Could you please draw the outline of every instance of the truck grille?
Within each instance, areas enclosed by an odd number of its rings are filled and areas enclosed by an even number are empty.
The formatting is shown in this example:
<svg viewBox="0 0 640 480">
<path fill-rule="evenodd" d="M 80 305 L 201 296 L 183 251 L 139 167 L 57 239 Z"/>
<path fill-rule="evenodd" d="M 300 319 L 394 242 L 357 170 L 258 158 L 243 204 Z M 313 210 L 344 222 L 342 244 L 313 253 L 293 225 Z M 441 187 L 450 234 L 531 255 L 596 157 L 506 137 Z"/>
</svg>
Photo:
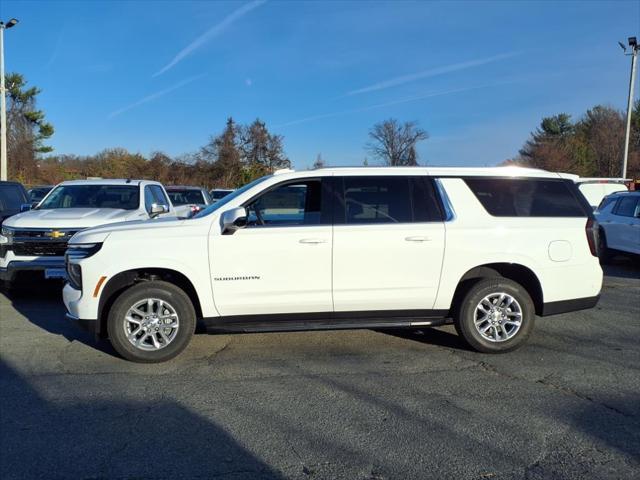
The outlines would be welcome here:
<svg viewBox="0 0 640 480">
<path fill-rule="evenodd" d="M 14 243 L 11 247 L 15 255 L 20 256 L 64 256 L 67 246 L 67 242 L 28 242 Z"/>
<path fill-rule="evenodd" d="M 5 247 L 6 250 L 12 250 L 16 256 L 64 256 L 67 246 L 68 241 L 75 233 L 81 229 L 76 228 L 72 230 L 64 229 L 17 229 L 13 231 L 13 237 L 12 242 Z"/>
</svg>

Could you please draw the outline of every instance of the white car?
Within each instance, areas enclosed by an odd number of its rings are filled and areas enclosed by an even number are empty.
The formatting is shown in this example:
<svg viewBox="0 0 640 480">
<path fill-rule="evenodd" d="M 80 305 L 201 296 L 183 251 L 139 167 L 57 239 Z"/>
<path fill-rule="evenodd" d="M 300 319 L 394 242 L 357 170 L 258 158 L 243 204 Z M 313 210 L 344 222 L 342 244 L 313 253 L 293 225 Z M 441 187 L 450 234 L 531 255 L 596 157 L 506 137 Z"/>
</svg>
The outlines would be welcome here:
<svg viewBox="0 0 640 480">
<path fill-rule="evenodd" d="M 640 255 L 640 191 L 616 193 L 608 196 L 602 201 L 595 214 L 601 229 L 600 237 L 600 248 L 601 256 L 605 261 L 613 254 L 612 250 Z"/>
<path fill-rule="evenodd" d="M 131 223 L 93 228 L 76 234 L 70 241 L 67 257 L 68 282 L 62 293 L 69 317 L 109 339 L 117 351 L 128 360 L 154 363 L 172 358 L 188 345 L 198 319 L 211 331 L 242 331 L 406 327 L 423 327 L 443 324 L 451 317 L 464 340 L 481 352 L 504 352 L 520 347 L 532 331 L 535 315 L 548 315 L 593 307 L 598 301 L 603 277 L 596 251 L 597 231 L 590 208 L 573 183 L 555 173 L 517 168 L 403 168 L 334 168 L 272 174 L 248 184 L 189 219 Z"/>
<path fill-rule="evenodd" d="M 68 240 L 78 231 L 99 225 L 173 215 L 173 207 L 162 185 L 158 182 L 139 180 L 79 180 L 62 182 L 51 190 L 34 209 L 12 216 L 2 223 L 0 238 L 0 279 L 10 283 L 22 271 L 43 271 L 45 278 L 65 278 L 65 273 L 64 255 Z"/>
<path fill-rule="evenodd" d="M 618 192 L 624 192 L 628 191 L 627 184 L 631 182 L 631 179 L 617 178 L 580 177 L 574 174 L 561 174 L 562 177 L 572 179 L 578 186 L 578 188 L 594 211 L 607 195 Z"/>
</svg>

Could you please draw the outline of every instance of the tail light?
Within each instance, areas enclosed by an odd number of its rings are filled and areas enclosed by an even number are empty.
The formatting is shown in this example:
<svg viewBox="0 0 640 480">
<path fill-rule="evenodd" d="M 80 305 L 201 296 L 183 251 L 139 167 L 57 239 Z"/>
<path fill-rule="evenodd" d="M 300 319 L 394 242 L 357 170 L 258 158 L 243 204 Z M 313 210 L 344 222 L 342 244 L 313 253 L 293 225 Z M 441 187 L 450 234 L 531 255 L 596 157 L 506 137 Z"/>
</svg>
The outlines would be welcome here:
<svg viewBox="0 0 640 480">
<path fill-rule="evenodd" d="M 598 237 L 599 231 L 597 222 L 592 218 L 588 218 L 585 228 L 587 239 L 592 256 L 598 257 Z"/>
</svg>

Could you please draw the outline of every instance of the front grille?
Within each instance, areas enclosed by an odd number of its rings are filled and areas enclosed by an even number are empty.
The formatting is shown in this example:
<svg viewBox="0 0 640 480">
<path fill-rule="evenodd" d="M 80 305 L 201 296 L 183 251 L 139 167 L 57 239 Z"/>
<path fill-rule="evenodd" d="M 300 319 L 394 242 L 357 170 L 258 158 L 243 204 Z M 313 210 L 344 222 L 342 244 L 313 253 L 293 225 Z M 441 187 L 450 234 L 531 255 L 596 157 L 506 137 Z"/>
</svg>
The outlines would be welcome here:
<svg viewBox="0 0 640 480">
<path fill-rule="evenodd" d="M 72 237 L 79 229 L 73 230 L 61 229 L 33 230 L 27 229 L 23 230 L 19 229 L 13 230 L 13 237 L 17 239 L 45 239 L 56 238 L 61 239 L 65 238 L 68 239 Z"/>
<path fill-rule="evenodd" d="M 20 256 L 64 256 L 67 246 L 67 242 L 28 242 L 14 243 L 11 247 L 15 255 Z"/>
</svg>

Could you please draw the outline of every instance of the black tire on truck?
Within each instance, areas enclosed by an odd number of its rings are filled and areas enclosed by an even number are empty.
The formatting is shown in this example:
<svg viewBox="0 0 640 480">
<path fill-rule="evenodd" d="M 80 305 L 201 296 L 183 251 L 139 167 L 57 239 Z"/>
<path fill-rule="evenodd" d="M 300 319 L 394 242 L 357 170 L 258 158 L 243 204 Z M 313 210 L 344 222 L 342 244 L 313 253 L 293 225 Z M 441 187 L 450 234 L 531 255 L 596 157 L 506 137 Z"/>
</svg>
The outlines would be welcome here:
<svg viewBox="0 0 640 480">
<path fill-rule="evenodd" d="M 110 341 L 117 352 L 128 360 L 143 363 L 158 363 L 172 359 L 186 348 L 194 334 L 196 323 L 195 310 L 190 298 L 183 290 L 168 282 L 155 280 L 137 283 L 120 294 L 109 311 L 107 322 L 107 328 Z"/>
<path fill-rule="evenodd" d="M 481 280 L 472 285 L 469 289 L 456 310 L 454 317 L 454 324 L 457 332 L 473 349 L 485 353 L 503 353 L 515 350 L 524 344 L 534 327 L 535 315 L 535 309 L 532 299 L 524 287 L 516 282 L 502 277 L 494 277 Z"/>
</svg>

